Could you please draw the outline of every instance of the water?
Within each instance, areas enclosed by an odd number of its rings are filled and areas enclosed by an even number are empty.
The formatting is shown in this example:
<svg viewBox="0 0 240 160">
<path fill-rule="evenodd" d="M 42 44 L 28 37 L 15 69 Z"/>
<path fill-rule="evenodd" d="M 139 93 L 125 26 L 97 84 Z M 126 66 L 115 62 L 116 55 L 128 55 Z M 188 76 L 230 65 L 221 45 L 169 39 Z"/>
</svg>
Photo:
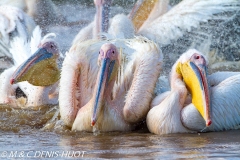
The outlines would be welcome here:
<svg viewBox="0 0 240 160">
<path fill-rule="evenodd" d="M 149 133 L 145 127 L 139 129 L 135 131 L 125 133 L 121 132 L 97 133 L 75 132 L 63 126 L 60 119 L 58 106 L 42 106 L 34 108 L 13 108 L 12 106 L 0 105 L 0 146 L 0 159 L 34 159 L 41 158 L 57 159 L 87 158 L 91 159 L 100 158 L 124 158 L 131 159 L 135 158 L 148 159 L 195 159 L 224 158 L 240 158 L 240 131 L 237 130 L 233 131 L 211 133 L 175 134 L 164 135 L 160 136 Z M 68 50 L 71 45 L 72 40 L 79 30 L 93 19 L 95 11 L 93 6 L 84 7 L 80 5 L 66 4 L 60 7 L 62 14 L 68 17 L 68 22 L 79 21 L 78 25 L 74 23 L 66 25 L 50 25 L 45 27 L 45 32 L 53 32 L 57 33 L 60 48 L 63 53 Z M 113 14 L 122 12 L 122 8 L 118 6 L 111 10 Z M 127 8 L 125 12 L 130 11 Z"/>
<path fill-rule="evenodd" d="M 58 127 L 51 125 L 59 121 L 55 114 L 56 112 L 58 115 L 58 106 L 44 106 L 33 109 L 11 109 L 10 106 L 1 106 L 0 145 L 5 147 L 0 148 L 0 158 L 16 158 L 29 159 L 40 158 L 40 157 L 53 159 L 81 157 L 86 158 L 126 158 L 130 159 L 134 158 L 151 159 L 155 158 L 162 159 L 174 159 L 178 158 L 187 159 L 191 159 L 226 158 L 240 158 L 239 150 L 240 148 L 240 131 L 234 131 L 210 133 L 178 134 L 172 134 L 159 136 L 149 133 L 145 128 L 130 132 L 125 133 L 119 132 L 100 133 L 96 134 L 91 133 L 70 131 L 69 129 Z"/>
<path fill-rule="evenodd" d="M 151 159 L 157 158 L 160 159 L 175 159 L 177 158 L 190 159 L 226 158 L 240 158 L 239 148 L 240 150 L 240 131 L 238 130 L 222 132 L 178 134 L 161 135 L 161 136 L 152 134 L 144 127 L 132 132 L 119 132 L 97 133 L 92 133 L 72 131 L 69 129 L 63 126 L 59 116 L 58 106 L 42 106 L 29 109 L 30 108 L 12 108 L 12 106 L 2 105 L 0 108 L 0 133 L 0 145 L 5 147 L 0 148 L 0 159 L 10 158 L 35 159 L 40 157 L 53 159 L 81 157 L 82 158 L 126 158 L 130 159 L 134 158 Z"/>
</svg>

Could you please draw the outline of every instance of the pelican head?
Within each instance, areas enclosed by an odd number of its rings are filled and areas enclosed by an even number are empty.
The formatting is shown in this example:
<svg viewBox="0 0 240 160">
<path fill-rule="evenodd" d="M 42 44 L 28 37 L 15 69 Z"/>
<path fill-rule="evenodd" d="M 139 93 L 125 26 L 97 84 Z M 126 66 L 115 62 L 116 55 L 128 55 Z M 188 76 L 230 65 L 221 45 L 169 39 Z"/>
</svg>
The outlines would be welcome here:
<svg viewBox="0 0 240 160">
<path fill-rule="evenodd" d="M 10 81 L 11 84 L 17 83 L 23 81 L 27 81 L 31 84 L 37 86 L 48 86 L 53 84 L 59 80 L 60 76 L 60 71 L 57 64 L 57 60 L 59 56 L 59 51 L 58 46 L 55 41 L 54 41 L 50 39 L 46 39 L 46 40 L 40 43 L 37 51 L 27 60 L 21 65 L 18 68 L 14 73 Z"/>
<path fill-rule="evenodd" d="M 104 104 L 103 100 L 105 99 L 108 91 L 107 88 L 108 87 L 110 82 L 113 81 L 114 78 L 117 72 L 117 70 L 119 62 L 119 54 L 117 49 L 116 46 L 110 43 L 107 43 L 102 45 L 100 50 L 99 52 L 98 63 L 100 67 L 97 78 L 96 83 L 95 89 L 93 95 L 93 113 L 91 121 L 91 125 L 94 126 L 97 121 L 97 120 L 102 109 Z"/>
<path fill-rule="evenodd" d="M 198 51 L 194 49 L 190 49 L 192 50 L 189 50 L 181 56 L 177 62 L 176 67 L 176 72 L 181 75 L 186 85 L 192 96 L 192 102 L 200 113 L 201 115 L 204 119 L 206 123 L 206 127 L 211 125 L 210 106 L 211 108 L 210 99 L 209 88 L 207 78 L 207 73 L 206 69 L 207 67 L 207 63 L 205 58 L 203 54 Z"/>
</svg>

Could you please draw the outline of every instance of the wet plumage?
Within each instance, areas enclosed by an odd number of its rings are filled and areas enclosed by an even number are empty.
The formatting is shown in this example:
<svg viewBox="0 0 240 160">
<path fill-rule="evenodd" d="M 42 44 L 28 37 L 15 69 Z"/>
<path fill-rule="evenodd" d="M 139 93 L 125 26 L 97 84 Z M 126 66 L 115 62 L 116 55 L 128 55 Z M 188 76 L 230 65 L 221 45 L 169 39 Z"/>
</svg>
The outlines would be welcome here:
<svg viewBox="0 0 240 160">
<path fill-rule="evenodd" d="M 72 46 L 63 63 L 62 74 L 61 73 L 59 96 L 59 102 L 61 117 L 66 125 L 70 126 L 74 130 L 94 131 L 94 129 L 102 131 L 123 131 L 130 130 L 134 128 L 133 124 L 143 119 L 148 111 L 156 80 L 159 75 L 160 71 L 161 57 L 158 49 L 154 43 L 144 38 L 136 37 L 138 38 L 122 40 L 120 39 L 104 41 L 98 41 L 94 40 L 76 44 Z M 94 86 L 100 81 L 96 81 L 98 72 L 100 72 L 97 64 L 98 54 L 100 47 L 107 42 L 115 45 L 121 55 L 119 61 L 120 65 L 114 74 L 113 79 L 107 86 L 105 92 L 106 96 L 102 101 L 104 106 L 96 124 L 92 128 L 91 124 L 92 108 L 91 104 L 94 96 Z M 153 77 L 150 80 L 149 77 Z"/>
</svg>

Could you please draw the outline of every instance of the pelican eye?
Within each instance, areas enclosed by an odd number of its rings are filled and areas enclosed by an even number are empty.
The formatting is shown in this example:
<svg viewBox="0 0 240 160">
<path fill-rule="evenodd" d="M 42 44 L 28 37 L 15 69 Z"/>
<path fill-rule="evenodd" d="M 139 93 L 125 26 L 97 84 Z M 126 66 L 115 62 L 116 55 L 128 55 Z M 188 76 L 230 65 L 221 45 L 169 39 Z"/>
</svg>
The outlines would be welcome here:
<svg viewBox="0 0 240 160">
<path fill-rule="evenodd" d="M 194 58 L 196 59 L 200 59 L 200 56 L 198 55 Z"/>
</svg>

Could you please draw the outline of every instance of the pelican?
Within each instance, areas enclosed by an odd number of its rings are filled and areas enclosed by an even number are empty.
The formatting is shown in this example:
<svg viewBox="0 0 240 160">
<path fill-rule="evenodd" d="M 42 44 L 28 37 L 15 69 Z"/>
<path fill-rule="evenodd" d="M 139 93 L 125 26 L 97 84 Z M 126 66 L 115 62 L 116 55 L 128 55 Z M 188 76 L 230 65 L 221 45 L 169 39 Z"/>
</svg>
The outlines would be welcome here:
<svg viewBox="0 0 240 160">
<path fill-rule="evenodd" d="M 9 50 L 11 42 L 12 41 L 14 37 L 21 37 L 26 41 L 29 39 L 35 26 L 35 24 L 33 20 L 21 10 L 15 7 L 10 6 L 6 5 L 1 5 L 0 8 L 0 23 L 1 21 L 0 30 L 0 57 L 1 63 L 0 68 L 8 68 L 13 64 L 12 59 L 12 55 Z"/>
<path fill-rule="evenodd" d="M 192 102 L 196 107 L 205 121 L 205 126 L 209 126 L 211 124 L 210 107 L 209 96 L 209 92 L 207 84 L 206 71 L 206 62 L 203 55 L 196 50 L 189 50 L 180 57 L 173 66 L 170 75 L 170 83 L 171 91 L 161 94 L 153 99 L 151 106 L 152 108 L 149 112 L 146 120 L 149 131 L 156 134 L 163 134 L 183 132 L 190 132 L 182 123 L 182 118 L 184 118 L 181 114 L 185 102 L 187 98 L 188 88 L 192 95 Z"/>
<path fill-rule="evenodd" d="M 59 102 L 61 118 L 67 126 L 71 127 L 72 130 L 95 132 L 96 131 L 128 131 L 134 129 L 137 123 L 144 119 L 149 109 L 149 105 L 157 78 L 160 72 L 160 68 L 162 56 L 158 48 L 153 42 L 141 37 L 134 38 L 134 28 L 129 18 L 121 14 L 114 17 L 108 27 L 108 15 L 103 15 L 109 12 L 110 1 L 95 1 L 97 11 L 97 15 L 95 19 L 95 27 L 89 30 L 90 32 L 96 28 L 96 33 L 104 33 L 109 40 L 96 40 L 84 41 L 80 39 L 82 36 L 77 35 L 70 50 L 66 55 L 63 65 L 60 82 L 59 98 Z M 151 76 L 150 85 L 144 86 L 141 89 L 137 86 L 145 83 L 147 75 Z M 98 17 L 100 11 L 102 16 Z M 140 101 L 140 106 L 136 103 Z M 94 34 L 96 38 L 98 34 Z M 145 59 L 145 56 L 150 58 Z"/>
<path fill-rule="evenodd" d="M 59 102 L 61 118 L 67 126 L 71 127 L 73 130 L 94 132 L 95 131 L 128 131 L 134 129 L 136 123 L 144 119 L 148 111 L 157 78 L 160 73 L 161 62 L 162 58 L 159 53 L 158 47 L 152 42 L 142 37 L 138 37 L 134 39 L 120 39 L 104 41 L 94 40 L 87 41 L 73 45 L 64 60 L 61 74 L 59 96 Z"/>
<path fill-rule="evenodd" d="M 14 62 L 14 66 L 4 71 L 0 76 L 0 104 L 8 104 L 14 106 L 23 107 L 36 106 L 50 104 L 57 104 L 58 102 L 57 83 L 46 87 L 42 86 L 34 86 L 30 84 L 37 84 L 39 80 L 44 81 L 41 83 L 48 83 L 50 77 L 56 79 L 55 82 L 57 82 L 60 73 L 54 65 L 54 60 L 55 58 L 51 61 L 45 63 L 45 70 L 38 71 L 37 69 L 28 69 L 28 67 L 35 64 L 35 60 L 30 56 L 38 56 L 42 58 L 44 53 L 49 59 L 53 53 L 57 57 L 59 53 L 57 45 L 54 40 L 55 34 L 51 33 L 47 34 L 42 39 L 41 34 L 41 30 L 38 26 L 33 30 L 33 35 L 30 42 L 26 41 L 21 37 L 15 37 L 12 43 L 10 50 L 13 56 Z M 49 78 L 45 73 L 46 70 L 54 70 Z M 35 74 L 38 74 L 38 78 L 35 78 Z M 21 81 L 27 80 L 31 83 Z M 45 77 L 42 79 L 38 79 L 40 78 Z M 27 62 L 26 60 L 29 58 Z"/>
<path fill-rule="evenodd" d="M 215 73 L 207 77 L 206 69 L 208 62 L 203 54 L 195 49 L 191 49 L 184 53 L 180 57 L 173 66 L 170 75 L 170 82 L 171 90 L 163 93 L 154 98 L 151 104 L 151 109 L 148 114 L 146 121 L 150 132 L 157 134 L 182 133 L 201 131 L 220 131 L 224 130 L 235 129 L 238 127 L 240 120 L 238 114 L 240 110 L 239 105 L 240 100 L 238 94 L 240 90 L 240 72 L 221 72 Z M 187 94 L 190 92 L 191 96 Z"/>
</svg>

